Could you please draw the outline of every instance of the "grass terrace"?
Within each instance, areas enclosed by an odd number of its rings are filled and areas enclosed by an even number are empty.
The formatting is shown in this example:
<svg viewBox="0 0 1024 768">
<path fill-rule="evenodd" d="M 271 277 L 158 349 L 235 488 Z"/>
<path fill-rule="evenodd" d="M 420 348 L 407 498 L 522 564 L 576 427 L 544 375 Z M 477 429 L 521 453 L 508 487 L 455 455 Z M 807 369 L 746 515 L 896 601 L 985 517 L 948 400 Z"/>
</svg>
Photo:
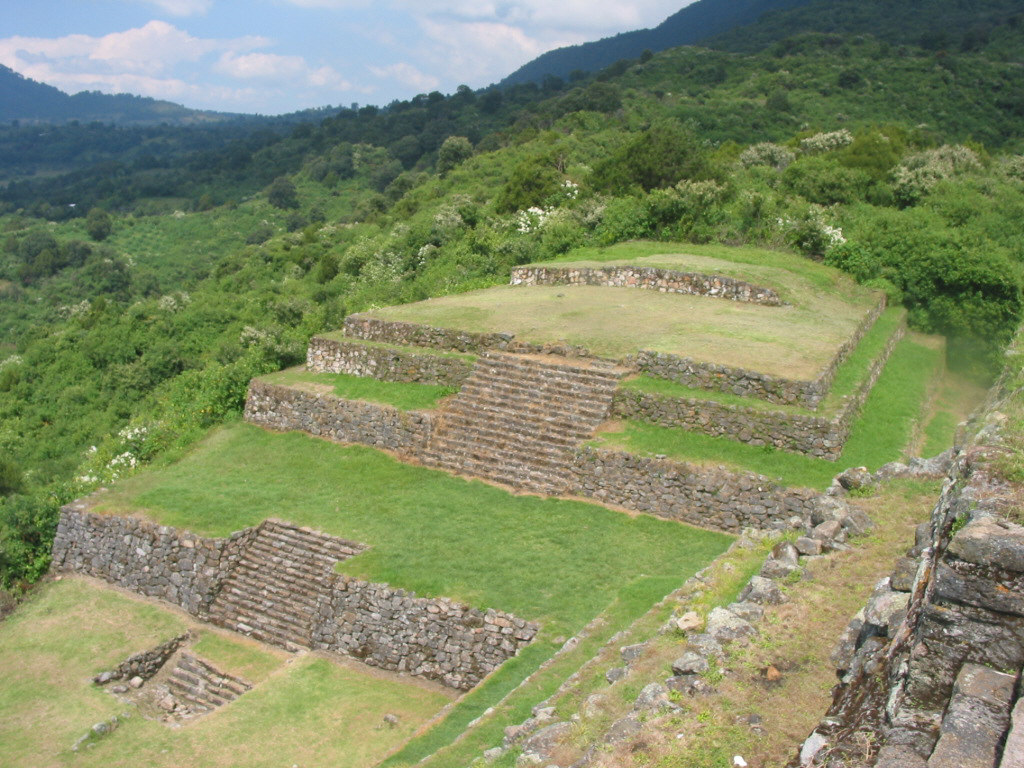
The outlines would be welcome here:
<svg viewBox="0 0 1024 768">
<path fill-rule="evenodd" d="M 817 409 L 813 410 L 801 406 L 771 403 L 757 398 L 740 396 L 729 392 L 712 391 L 688 387 L 673 381 L 642 375 L 620 382 L 620 388 L 673 397 L 699 399 L 763 411 L 778 411 L 789 414 L 814 415 L 827 418 L 836 414 L 846 397 L 853 394 L 868 376 L 872 365 L 878 358 L 893 334 L 905 320 L 906 312 L 902 307 L 890 307 L 883 313 L 854 350 L 838 368 L 831 389 Z"/>
<path fill-rule="evenodd" d="M 392 406 L 400 410 L 424 410 L 437 408 L 442 399 L 455 393 L 458 389 L 451 387 L 402 382 L 391 382 L 345 374 L 319 373 L 310 372 L 301 367 L 297 367 L 259 377 L 265 383 L 296 388 L 316 393 L 331 394 L 344 399 L 365 401 Z"/>
<path fill-rule="evenodd" d="M 519 340 L 535 343 L 566 342 L 584 347 L 598 355 L 617 359 L 643 349 L 684 356 L 707 362 L 749 369 L 791 379 L 808 380 L 816 377 L 877 301 L 877 296 L 832 269 L 795 256 L 751 249 L 707 249 L 685 246 L 686 254 L 654 255 L 645 252 L 655 248 L 655 244 L 628 244 L 601 251 L 590 249 L 575 252 L 576 259 L 546 264 L 560 266 L 626 263 L 729 275 L 774 288 L 791 304 L 779 308 L 704 297 L 661 293 L 647 290 L 582 286 L 503 286 L 368 311 L 368 315 L 384 319 L 472 331 L 514 333 Z M 671 246 L 656 244 L 661 253 Z M 797 271 L 797 262 L 807 275 Z M 594 255 L 608 256 L 595 261 Z"/>
<path fill-rule="evenodd" d="M 220 537 L 273 516 L 370 545 L 370 549 L 341 565 L 345 573 L 411 590 L 425 596 L 448 596 L 476 606 L 502 609 L 543 624 L 546 636 L 571 635 L 613 601 L 622 590 L 644 588 L 653 603 L 724 550 L 732 537 L 642 515 L 633 517 L 591 503 L 515 495 L 478 481 L 469 481 L 435 470 L 403 464 L 371 448 L 339 445 L 297 433 L 277 434 L 240 422 L 214 431 L 180 462 L 134 476 L 106 495 L 99 510 L 124 514 L 136 511 L 162 524 L 185 528 L 203 535 Z"/>
<path fill-rule="evenodd" d="M 90 682 L 92 676 L 183 631 L 193 621 L 177 612 L 74 577 L 41 586 L 18 612 L 0 624 L 0 741 L 5 765 L 44 768 L 73 765 L 77 767 L 141 766 L 172 768 L 185 765 L 266 767 L 328 764 L 342 768 L 369 768 L 400 746 L 454 697 L 438 687 L 413 684 L 352 664 L 339 664 L 310 654 L 297 659 L 235 635 L 202 628 L 194 650 L 224 670 L 256 684 L 253 690 L 213 713 L 177 729 L 143 718 L 132 708 Z M 112 733 L 73 753 L 70 747 L 95 724 L 126 712 L 131 715 Z M 382 727 L 387 712 L 400 716 L 395 728 Z"/>
<path fill-rule="evenodd" d="M 851 466 L 865 466 L 873 470 L 885 463 L 900 459 L 909 445 L 920 422 L 928 417 L 925 411 L 929 390 L 939 382 L 944 370 L 944 350 L 938 338 L 911 333 L 897 345 L 888 363 L 868 397 L 838 461 L 833 462 L 766 447 L 755 447 L 723 437 L 716 437 L 634 421 L 623 422 L 620 429 L 606 432 L 599 436 L 598 445 L 643 454 L 659 454 L 697 464 L 722 464 L 763 474 L 787 485 L 824 489 L 838 471 Z M 941 431 L 944 421 L 933 429 L 933 444 L 945 442 L 944 448 L 952 444 L 952 434 Z"/>
</svg>

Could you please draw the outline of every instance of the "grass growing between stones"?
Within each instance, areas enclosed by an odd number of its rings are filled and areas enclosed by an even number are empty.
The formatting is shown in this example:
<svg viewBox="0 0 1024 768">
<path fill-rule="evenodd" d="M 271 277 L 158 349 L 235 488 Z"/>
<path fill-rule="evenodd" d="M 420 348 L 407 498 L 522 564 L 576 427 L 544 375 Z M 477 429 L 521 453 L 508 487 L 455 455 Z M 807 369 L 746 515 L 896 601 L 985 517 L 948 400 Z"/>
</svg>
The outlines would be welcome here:
<svg viewBox="0 0 1024 768">
<path fill-rule="evenodd" d="M 194 649 L 226 671 L 246 677 L 258 686 L 231 704 L 175 730 L 137 715 L 132 706 L 90 683 L 91 676 L 182 632 L 187 623 L 179 614 L 83 580 L 70 578 L 41 586 L 16 613 L 0 625 L 0 764 L 14 768 L 46 768 L 53 766 L 175 768 L 182 765 L 233 766 L 331 765 L 346 768 L 369 768 L 409 738 L 431 716 L 452 698 L 449 693 L 403 682 L 368 671 L 341 666 L 310 654 L 287 662 L 288 654 L 264 650 L 245 640 L 204 631 Z M 70 748 L 93 724 L 129 712 L 115 731 L 74 754 Z M 386 713 L 399 715 L 393 729 L 382 722 Z"/>
<path fill-rule="evenodd" d="M 873 470 L 886 463 L 900 458 L 911 436 L 915 422 L 919 417 L 929 383 L 941 368 L 943 351 L 918 334 L 909 334 L 896 348 L 864 405 L 839 460 L 832 462 L 770 448 L 752 446 L 726 438 L 716 437 L 629 420 L 622 431 L 603 433 L 599 445 L 645 454 L 663 454 L 675 459 L 697 463 L 723 464 L 760 473 L 787 485 L 824 489 L 836 473 L 849 466 L 866 466 Z"/>
<path fill-rule="evenodd" d="M 680 584 L 676 578 L 649 578 L 638 580 L 622 590 L 613 602 L 590 625 L 587 633 L 573 650 L 561 654 L 518 686 L 509 686 L 510 681 L 518 683 L 525 675 L 505 675 L 506 667 L 519 659 L 513 659 L 491 679 L 464 699 L 444 722 L 418 739 L 413 741 L 383 764 L 384 768 L 416 764 L 422 759 L 424 768 L 437 768 L 468 764 L 485 750 L 501 743 L 504 726 L 521 722 L 528 717 L 533 706 L 553 694 L 567 677 L 581 667 L 616 632 L 632 623 L 655 603 Z M 494 708 L 467 732 L 466 727 L 472 717 L 482 714 L 489 706 Z M 520 656 L 532 650 L 528 648 Z"/>
<path fill-rule="evenodd" d="M 344 399 L 365 401 L 389 405 L 401 410 L 420 410 L 436 408 L 440 400 L 457 392 L 456 388 L 452 387 L 402 382 L 381 381 L 373 378 L 342 374 L 308 372 L 301 368 L 293 368 L 259 377 L 261 381 L 316 392 L 329 393 Z"/>
<path fill-rule="evenodd" d="M 478 481 L 469 481 L 434 470 L 406 465 L 370 448 L 346 447 L 296 433 L 274 434 L 243 423 L 215 430 L 180 462 L 135 476 L 105 498 L 101 509 L 122 513 L 137 509 L 163 524 L 186 528 L 204 535 L 222 536 L 273 516 L 370 545 L 371 549 L 340 566 L 348 574 L 409 589 L 425 596 L 448 596 L 476 606 L 498 608 L 543 623 L 548 635 L 572 634 L 600 611 L 630 582 L 650 576 L 665 576 L 682 581 L 727 548 L 730 537 L 647 516 L 633 517 L 583 502 L 514 495 Z"/>
<path fill-rule="evenodd" d="M 660 738 L 652 738 L 630 758 L 617 765 L 644 765 L 659 768 L 715 768 L 731 764 L 732 756 L 739 754 L 752 766 L 785 766 L 826 711 L 836 679 L 829 657 L 842 629 L 866 601 L 878 579 L 890 572 L 898 558 L 914 543 L 914 525 L 927 519 L 939 493 L 938 482 L 897 481 L 884 487 L 870 497 L 855 499 L 875 521 L 875 531 L 856 542 L 853 550 L 835 554 L 812 566 L 810 578 L 788 587 L 789 603 L 769 609 L 759 627 L 761 634 L 747 646 L 733 649 L 727 663 L 729 671 L 718 685 L 719 694 L 705 699 L 684 699 L 685 711 Z M 760 731 L 754 731 L 745 721 L 753 714 L 760 718 Z M 777 675 L 765 675 L 770 667 L 778 671 Z"/>
</svg>

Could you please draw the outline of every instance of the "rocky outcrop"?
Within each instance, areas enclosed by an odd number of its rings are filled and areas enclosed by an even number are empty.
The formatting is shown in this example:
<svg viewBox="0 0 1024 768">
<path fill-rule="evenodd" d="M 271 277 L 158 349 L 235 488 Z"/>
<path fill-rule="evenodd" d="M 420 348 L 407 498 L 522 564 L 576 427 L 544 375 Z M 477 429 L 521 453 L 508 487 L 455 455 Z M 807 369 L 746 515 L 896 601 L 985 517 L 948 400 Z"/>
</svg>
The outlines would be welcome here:
<svg viewBox="0 0 1024 768">
<path fill-rule="evenodd" d="M 999 768 L 1021 764 L 1019 722 L 1014 720 L 1024 662 L 1024 528 L 1019 524 L 1024 508 L 1024 487 L 1003 475 L 1005 418 L 993 412 L 989 424 L 953 461 L 943 492 L 929 522 L 919 527 L 915 545 L 875 590 L 864 610 L 852 621 L 834 654 L 841 678 L 831 708 L 791 766 L 839 766 Z M 878 747 L 865 762 L 863 746 L 866 738 Z M 1014 400 L 1010 407 L 1019 407 L 1020 392 L 1002 393 Z"/>
</svg>

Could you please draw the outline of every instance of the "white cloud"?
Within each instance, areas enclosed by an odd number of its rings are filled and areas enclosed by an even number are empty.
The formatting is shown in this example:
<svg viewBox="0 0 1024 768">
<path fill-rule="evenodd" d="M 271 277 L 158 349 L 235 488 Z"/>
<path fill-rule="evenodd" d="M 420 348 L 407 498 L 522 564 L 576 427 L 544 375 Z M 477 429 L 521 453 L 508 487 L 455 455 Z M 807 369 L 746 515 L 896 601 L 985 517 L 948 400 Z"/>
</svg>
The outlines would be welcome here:
<svg viewBox="0 0 1024 768">
<path fill-rule="evenodd" d="M 489 22 L 440 22 L 424 18 L 420 24 L 429 42 L 420 53 L 453 80 L 480 86 L 501 78 L 547 50 L 584 41 L 586 37 L 582 35 L 567 37 L 554 33 L 546 33 L 542 36 L 529 34 L 522 28 L 512 25 Z"/>
<path fill-rule="evenodd" d="M 372 66 L 368 67 L 371 72 L 379 78 L 393 80 L 403 85 L 422 92 L 435 90 L 440 84 L 440 80 L 434 76 L 424 73 L 409 63 L 398 63 L 382 67 Z"/>
<path fill-rule="evenodd" d="M 156 7 L 171 15 L 182 17 L 205 14 L 212 5 L 212 0 L 134 0 L 134 2 L 142 2 Z"/>
</svg>

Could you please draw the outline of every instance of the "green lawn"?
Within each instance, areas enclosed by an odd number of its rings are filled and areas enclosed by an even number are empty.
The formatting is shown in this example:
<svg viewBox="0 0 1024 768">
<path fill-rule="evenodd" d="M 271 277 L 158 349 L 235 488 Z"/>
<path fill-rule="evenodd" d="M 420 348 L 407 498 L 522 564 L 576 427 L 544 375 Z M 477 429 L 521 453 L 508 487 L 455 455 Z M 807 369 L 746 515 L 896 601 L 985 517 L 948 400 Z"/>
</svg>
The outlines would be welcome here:
<svg viewBox="0 0 1024 768">
<path fill-rule="evenodd" d="M 72 766 L 84 768 L 176 768 L 180 766 L 336 766 L 340 768 L 369 768 L 405 741 L 452 698 L 445 692 L 384 677 L 354 665 L 341 665 L 310 655 L 288 663 L 288 653 L 264 650 L 248 640 L 204 631 L 195 649 L 229 672 L 242 675 L 257 685 L 253 690 L 214 713 L 176 729 L 140 717 L 132 707 L 91 683 L 91 676 L 182 632 L 186 624 L 177 613 L 74 578 L 40 586 L 27 603 L 0 625 L 0 765 L 21 768 Z M 94 724 L 126 712 L 130 715 L 114 732 L 75 754 L 69 747 Z M 385 727 L 382 717 L 389 712 L 400 716 L 396 728 Z"/>
<path fill-rule="evenodd" d="M 391 382 L 345 374 L 313 373 L 298 367 L 258 377 L 264 382 L 303 389 L 310 391 L 331 393 L 341 398 L 352 400 L 360 400 L 390 405 L 401 410 L 420 410 L 437 408 L 441 399 L 455 393 L 458 389 L 451 387 L 401 382 Z"/>
<path fill-rule="evenodd" d="M 866 466 L 873 470 L 887 462 L 900 459 L 910 439 L 916 420 L 920 417 L 929 384 L 941 371 L 943 351 L 929 339 L 911 334 L 898 344 L 854 425 L 841 457 L 836 463 L 765 447 L 755 447 L 726 438 L 716 437 L 634 421 L 627 421 L 621 431 L 604 433 L 599 440 L 600 445 L 646 454 L 663 454 L 677 459 L 698 463 L 723 464 L 760 473 L 789 485 L 825 489 L 835 474 L 850 466 Z"/>
<path fill-rule="evenodd" d="M 439 471 L 403 464 L 378 451 L 357 446 L 345 447 L 297 433 L 274 434 L 246 424 L 235 424 L 216 430 L 180 462 L 132 477 L 109 495 L 101 508 L 122 512 L 142 508 L 152 520 L 218 537 L 273 516 L 368 544 L 372 548 L 342 565 L 346 573 L 431 595 L 448 596 L 476 606 L 504 609 L 524 618 L 541 621 L 548 636 L 574 633 L 634 582 L 650 577 L 664 577 L 670 585 L 681 583 L 729 546 L 730 537 L 643 515 L 632 517 L 594 504 L 513 494 L 478 481 L 468 481 Z M 651 588 L 650 603 L 669 591 L 660 582 Z"/>
</svg>

